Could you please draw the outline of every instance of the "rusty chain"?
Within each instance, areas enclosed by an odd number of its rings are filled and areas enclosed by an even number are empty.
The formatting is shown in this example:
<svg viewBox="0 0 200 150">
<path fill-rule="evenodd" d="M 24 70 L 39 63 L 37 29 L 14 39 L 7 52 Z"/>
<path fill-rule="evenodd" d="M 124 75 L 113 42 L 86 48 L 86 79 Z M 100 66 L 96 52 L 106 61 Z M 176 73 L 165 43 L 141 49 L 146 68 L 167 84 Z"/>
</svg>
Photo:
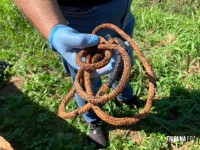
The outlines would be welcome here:
<svg viewBox="0 0 200 150">
<path fill-rule="evenodd" d="M 89 48 L 84 50 L 82 50 L 78 53 L 76 61 L 80 68 L 80 69 L 77 73 L 74 84 L 72 88 L 69 92 L 66 97 L 61 103 L 58 114 L 61 118 L 66 119 L 72 118 L 85 112 L 89 110 L 89 109 L 93 109 L 97 116 L 107 123 L 118 126 L 125 125 L 131 125 L 136 123 L 146 117 L 152 105 L 152 102 L 155 95 L 156 84 L 155 83 L 155 76 L 153 71 L 151 67 L 138 48 L 134 42 L 126 33 L 116 26 L 108 23 L 109 24 L 104 24 L 100 25 L 93 30 L 92 34 L 97 34 L 100 30 L 105 29 L 109 29 L 113 30 L 119 34 L 124 40 L 128 41 L 134 50 L 137 56 L 143 65 L 145 69 L 148 76 L 149 84 L 148 94 L 146 104 L 140 113 L 131 117 L 125 117 L 119 118 L 113 117 L 105 113 L 97 104 L 104 104 L 109 101 L 113 99 L 123 91 L 128 82 L 131 72 L 131 67 L 130 58 L 127 53 L 123 46 L 120 44 L 118 39 L 114 38 L 107 41 L 102 37 L 100 37 L 100 43 L 93 49 Z M 101 68 L 108 64 L 112 56 L 112 52 L 114 49 L 119 54 L 118 59 L 120 55 L 122 61 L 124 65 L 122 75 L 119 83 L 116 88 L 106 95 L 107 92 L 110 88 L 113 81 L 112 80 L 110 84 L 106 83 L 102 85 L 98 92 L 95 96 L 91 86 L 90 73 L 93 70 Z M 69 102 L 76 92 L 83 99 L 89 103 L 71 112 L 66 112 L 65 107 Z M 82 62 L 82 57 L 86 57 L 86 63 Z"/>
</svg>

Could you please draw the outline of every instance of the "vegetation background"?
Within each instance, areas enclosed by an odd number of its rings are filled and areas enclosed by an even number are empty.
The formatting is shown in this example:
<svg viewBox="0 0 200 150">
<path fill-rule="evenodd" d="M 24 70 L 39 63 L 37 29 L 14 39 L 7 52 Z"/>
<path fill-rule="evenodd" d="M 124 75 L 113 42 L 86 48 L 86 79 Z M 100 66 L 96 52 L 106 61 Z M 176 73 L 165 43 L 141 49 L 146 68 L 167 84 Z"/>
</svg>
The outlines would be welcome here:
<svg viewBox="0 0 200 150">
<path fill-rule="evenodd" d="M 145 149 L 200 149 L 200 74 L 200 0 L 181 0 L 177 1 L 169 0 L 134 0 L 132 4 L 131 9 L 136 19 L 136 24 L 134 38 L 142 51 L 152 65 L 157 75 L 157 92 L 153 106 L 149 115 L 146 119 L 131 127 L 123 127 L 119 128 L 104 124 L 105 130 L 109 133 L 110 141 L 110 145 L 108 149 L 114 150 Z M 0 135 L 7 139 L 15 149 L 51 150 L 70 149 L 94 149 L 94 145 L 88 141 L 86 135 L 89 130 L 81 116 L 71 120 L 63 121 L 57 117 L 58 108 L 61 101 L 70 89 L 72 85 L 70 77 L 66 76 L 60 57 L 50 49 L 48 44 L 27 20 L 18 10 L 11 0 L 0 0 L 0 60 L 8 61 L 12 66 L 5 71 L 0 70 Z M 145 99 L 147 94 L 147 79 L 144 70 L 135 55 L 135 65 L 132 70 L 131 83 L 135 92 L 141 99 Z M 117 107 L 111 102 L 104 106 L 104 110 L 109 112 L 109 114 L 117 116 L 136 113 L 125 106 L 124 105 L 122 110 Z M 195 141 L 181 142 L 169 142 L 167 136 L 196 136 Z M 67 107 L 68 111 L 76 108 L 76 104 L 73 100 Z"/>
</svg>

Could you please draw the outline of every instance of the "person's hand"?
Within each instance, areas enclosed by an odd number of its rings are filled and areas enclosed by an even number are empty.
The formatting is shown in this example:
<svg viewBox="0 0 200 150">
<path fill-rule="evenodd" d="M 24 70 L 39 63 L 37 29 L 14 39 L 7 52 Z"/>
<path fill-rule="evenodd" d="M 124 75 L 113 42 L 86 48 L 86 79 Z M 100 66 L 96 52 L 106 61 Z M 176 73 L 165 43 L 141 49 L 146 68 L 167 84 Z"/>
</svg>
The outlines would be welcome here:
<svg viewBox="0 0 200 150">
<path fill-rule="evenodd" d="M 97 45 L 100 41 L 99 37 L 96 35 L 90 34 L 86 34 L 80 33 L 72 28 L 68 26 L 64 25 L 57 25 L 52 29 L 50 34 L 49 41 L 51 48 L 59 53 L 74 69 L 79 70 L 80 67 L 76 64 L 76 59 L 77 55 L 80 50 L 85 48 L 90 47 Z M 95 70 L 91 72 L 91 77 L 99 77 L 107 74 L 111 72 L 112 72 L 113 69 L 115 64 L 116 58 L 115 54 L 114 56 L 108 64 L 104 67 L 100 69 Z"/>
<path fill-rule="evenodd" d="M 115 66 L 117 59 L 117 55 L 115 51 L 114 52 L 113 50 L 112 55 L 110 62 L 104 67 L 100 69 L 98 69 L 91 71 L 90 76 L 91 74 L 92 79 L 93 78 L 100 76 L 106 75 L 112 72 Z"/>
<path fill-rule="evenodd" d="M 114 69 L 117 59 L 117 56 L 116 51 L 113 51 L 112 53 L 112 57 L 110 61 L 106 66 L 101 69 L 98 69 L 91 72 L 91 77 L 96 77 L 96 75 L 100 75 L 101 76 L 111 73 Z M 123 44 L 125 49 L 126 49 L 127 52 L 129 56 L 131 61 L 131 65 L 133 65 L 134 64 L 133 59 L 133 50 L 130 44 L 126 41 L 125 42 L 121 41 L 125 44 Z"/>
<path fill-rule="evenodd" d="M 77 70 L 79 69 L 79 68 L 75 62 L 76 60 L 76 56 L 79 50 L 85 48 L 94 46 L 98 44 L 99 42 L 99 37 L 96 35 L 88 34 L 84 34 L 80 33 L 72 28 L 68 26 L 64 25 L 56 25 L 51 31 L 49 39 L 50 44 L 51 48 L 59 53 L 71 66 Z"/>
</svg>

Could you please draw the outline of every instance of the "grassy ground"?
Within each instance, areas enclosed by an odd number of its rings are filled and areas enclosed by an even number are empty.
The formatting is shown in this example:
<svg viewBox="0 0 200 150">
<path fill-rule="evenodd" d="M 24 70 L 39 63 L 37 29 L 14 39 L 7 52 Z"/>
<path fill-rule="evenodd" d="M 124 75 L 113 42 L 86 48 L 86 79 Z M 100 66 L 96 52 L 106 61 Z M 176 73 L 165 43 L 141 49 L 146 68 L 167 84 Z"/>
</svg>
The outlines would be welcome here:
<svg viewBox="0 0 200 150">
<path fill-rule="evenodd" d="M 131 127 L 117 128 L 104 124 L 106 131 L 108 131 L 110 139 L 110 145 L 108 149 L 116 150 L 121 149 L 129 150 L 130 149 L 200 149 L 200 132 L 199 128 L 200 124 L 200 33 L 200 2 L 197 0 L 180 0 L 176 2 L 171 0 L 163 0 L 160 2 L 157 0 L 135 0 L 132 5 L 131 9 L 135 16 L 137 22 L 134 37 L 142 51 L 149 61 L 153 66 L 157 76 L 157 83 L 158 87 L 157 92 L 153 106 L 149 115 L 146 119 Z M 58 55 L 50 50 L 48 44 L 38 33 L 9 0 L 0 0 L 0 60 L 6 60 L 14 66 L 5 72 L 0 72 L 0 135 L 4 136 L 12 145 L 16 149 L 52 150 L 67 149 L 93 149 L 93 144 L 89 143 L 87 139 L 88 127 L 80 116 L 72 120 L 64 121 L 57 117 L 57 111 L 60 103 L 70 89 L 72 85 L 70 78 L 66 76 L 62 64 Z M 141 65 L 135 55 L 135 64 L 132 74 L 131 83 L 135 93 L 143 99 L 146 99 L 147 89 L 147 80 Z M 195 141 L 183 142 L 169 142 L 166 136 L 196 136 Z M 104 109 L 109 110 L 111 114 L 119 115 L 119 109 L 114 104 L 106 105 Z M 72 102 L 67 108 L 68 110 L 76 108 L 75 102 Z M 135 113 L 128 109 L 126 113 Z M 121 113 L 125 113 L 124 109 Z"/>
</svg>

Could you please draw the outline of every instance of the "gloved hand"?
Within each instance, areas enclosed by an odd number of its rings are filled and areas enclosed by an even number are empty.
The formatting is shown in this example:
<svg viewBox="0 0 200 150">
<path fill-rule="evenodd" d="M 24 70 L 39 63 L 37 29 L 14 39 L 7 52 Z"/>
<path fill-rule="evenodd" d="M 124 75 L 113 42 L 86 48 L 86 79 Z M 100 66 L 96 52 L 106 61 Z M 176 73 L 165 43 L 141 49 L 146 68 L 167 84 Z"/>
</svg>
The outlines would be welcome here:
<svg viewBox="0 0 200 150">
<path fill-rule="evenodd" d="M 90 76 L 91 74 L 92 79 L 93 78 L 100 76 L 106 75 L 112 72 L 115 66 L 115 64 L 117 60 L 117 55 L 115 51 L 112 52 L 112 57 L 109 63 L 104 67 L 100 69 L 98 69 L 91 71 Z"/>
<path fill-rule="evenodd" d="M 95 70 L 91 72 L 91 77 L 96 77 L 96 75 L 100 75 L 102 76 L 108 74 L 112 72 L 115 66 L 115 64 L 117 60 L 117 55 L 115 51 L 113 51 L 111 60 L 110 61 L 104 68 Z M 132 67 L 134 63 L 133 58 L 133 49 L 129 43 L 129 42 L 126 41 L 124 42 L 125 48 L 129 56 L 131 61 L 131 62 Z"/>
<path fill-rule="evenodd" d="M 100 40 L 98 36 L 96 35 L 90 34 L 86 34 L 80 33 L 72 28 L 68 26 L 64 25 L 57 25 L 52 29 L 50 34 L 49 41 L 51 48 L 59 53 L 74 69 L 79 70 L 80 67 L 76 64 L 76 59 L 77 55 L 80 50 L 85 48 L 94 46 L 98 44 Z M 100 69 L 95 70 L 91 72 L 91 77 L 99 77 L 103 75 L 105 75 L 111 72 L 114 68 L 115 63 L 116 59 L 116 56 L 110 59 L 112 60 L 104 67 Z"/>
</svg>

